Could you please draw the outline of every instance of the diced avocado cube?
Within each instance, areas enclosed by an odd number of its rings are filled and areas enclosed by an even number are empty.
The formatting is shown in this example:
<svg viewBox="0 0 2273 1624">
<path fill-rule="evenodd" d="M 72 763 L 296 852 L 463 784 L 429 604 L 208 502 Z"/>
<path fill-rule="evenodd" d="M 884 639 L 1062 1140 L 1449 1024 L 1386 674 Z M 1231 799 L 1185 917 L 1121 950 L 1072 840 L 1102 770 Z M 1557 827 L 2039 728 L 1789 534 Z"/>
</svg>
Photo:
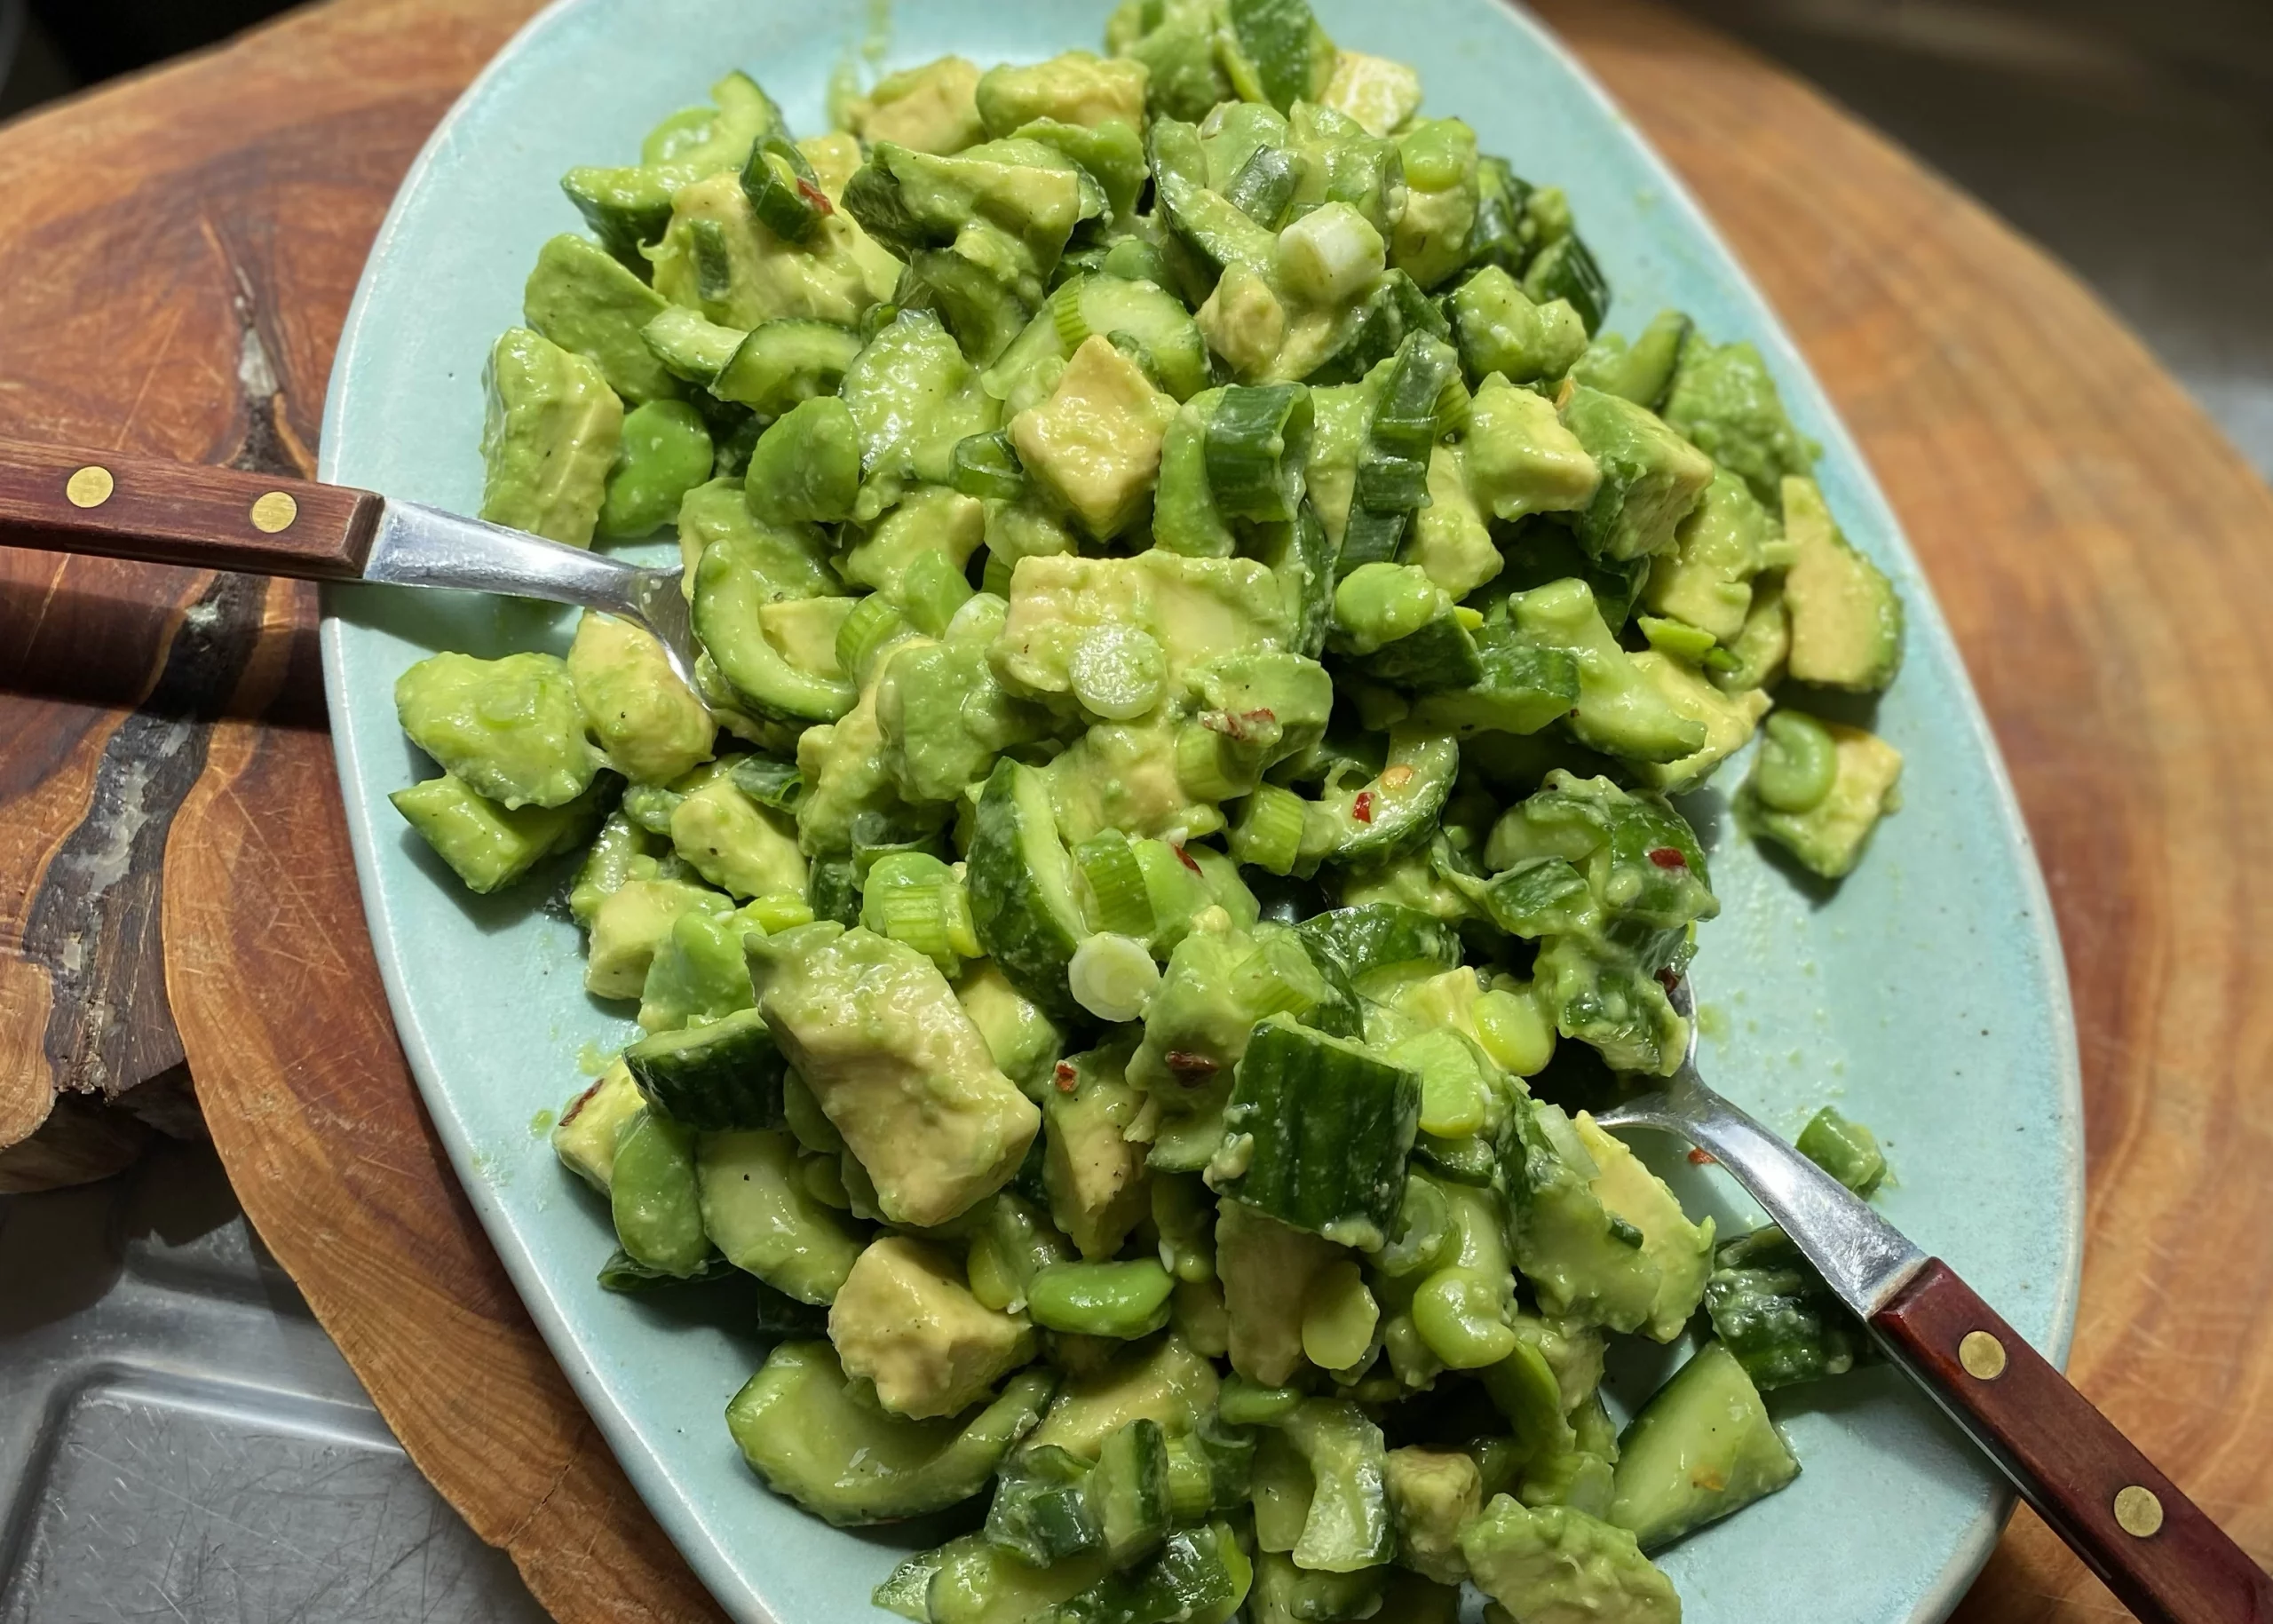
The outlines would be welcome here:
<svg viewBox="0 0 2273 1624">
<path fill-rule="evenodd" d="M 1666 422 L 1712 459 L 1742 478 L 1762 503 L 1774 503 L 1782 479 L 1808 474 L 1820 448 L 1794 427 L 1762 359 L 1753 345 L 1740 341 L 1717 345 L 1692 332 L 1683 344 L 1663 409 Z"/>
<path fill-rule="evenodd" d="M 1517 1189 L 1515 1261 L 1547 1311 L 1623 1332 L 1641 1331 L 1663 1343 L 1677 1338 L 1699 1303 L 1711 1264 L 1714 1220 L 1691 1224 L 1667 1188 L 1620 1141 L 1596 1126 L 1587 1113 L 1567 1119 L 1558 1107 L 1540 1101 L 1520 1123 L 1524 1146 Z"/>
<path fill-rule="evenodd" d="M 1609 1522 L 1629 1532 L 1640 1548 L 1653 1550 L 1788 1485 L 1800 1471 L 1799 1462 L 1775 1428 L 1749 1376 L 1724 1344 L 1708 1341 L 1646 1404 L 1621 1436 Z"/>
<path fill-rule="evenodd" d="M 1217 9 L 1209 0 L 1125 0 L 1108 21 L 1105 38 L 1108 51 L 1142 62 L 1148 69 L 1147 107 L 1153 115 L 1195 123 L 1235 94 L 1219 61 L 1216 37 Z"/>
<path fill-rule="evenodd" d="M 751 801 L 728 777 L 719 775 L 685 796 L 671 812 L 670 833 L 676 852 L 708 881 L 738 898 L 805 891 L 808 873 L 790 817 Z"/>
<path fill-rule="evenodd" d="M 1453 290 L 1450 297 L 1451 312 L 1464 368 L 1477 381 L 1494 372 L 1513 384 L 1562 376 L 1588 348 L 1584 321 L 1566 299 L 1535 305 L 1506 270 L 1495 265 L 1486 266 Z"/>
<path fill-rule="evenodd" d="M 1149 75 L 1143 62 L 1125 57 L 1102 59 L 1086 51 L 1072 51 L 1036 65 L 998 65 L 978 80 L 975 91 L 978 115 L 989 137 L 1007 137 L 1034 120 L 1046 120 L 1092 129 L 1116 118 L 1135 130 L 1143 126 Z"/>
<path fill-rule="evenodd" d="M 982 502 L 939 486 L 915 487 L 863 535 L 847 530 L 843 539 L 851 544 L 838 563 L 839 571 L 848 582 L 875 589 L 905 607 L 905 583 L 910 567 L 925 554 L 940 554 L 958 574 L 985 539 L 986 512 Z"/>
<path fill-rule="evenodd" d="M 584 715 L 614 768 L 637 783 L 666 783 L 710 758 L 717 726 L 707 707 L 675 673 L 654 635 L 631 622 L 589 610 L 582 617 L 566 661 L 567 671 Z"/>
<path fill-rule="evenodd" d="M 1001 1071 L 935 963 L 915 949 L 859 928 L 817 923 L 748 943 L 764 1022 L 875 1185 L 882 1211 L 893 1223 L 926 1226 L 945 1223 L 1002 1185 L 1016 1172 L 1040 1124 L 1040 1113 Z"/>
<path fill-rule="evenodd" d="M 1904 761 L 1898 749 L 1865 730 L 1824 720 L 1820 725 L 1831 734 L 1835 750 L 1835 775 L 1830 790 L 1814 805 L 1798 812 L 1776 811 L 1762 799 L 1755 783 L 1762 769 L 1758 764 L 1737 799 L 1736 812 L 1742 827 L 1787 849 L 1805 867 L 1827 879 L 1837 879 L 1852 871 L 1879 820 L 1898 808 L 1898 782 Z"/>
<path fill-rule="evenodd" d="M 1529 1624 L 1576 1624 L 1594 1620 L 1620 1624 L 1680 1624 L 1681 1605 L 1671 1581 L 1643 1555 L 1631 1533 L 1565 1507 L 1529 1508 L 1503 1493 L 1462 1532 L 1461 1545 L 1477 1585 L 1510 1615 Z"/>
<path fill-rule="evenodd" d="M 802 243 L 783 241 L 757 219 L 738 172 L 729 171 L 679 186 L 673 194 L 671 221 L 653 255 L 653 289 L 673 305 L 694 309 L 717 324 L 748 330 L 776 318 L 808 318 L 851 326 L 867 308 L 891 297 L 902 267 L 843 210 L 834 210 Z"/>
<path fill-rule="evenodd" d="M 1901 603 L 1886 574 L 1842 536 L 1812 479 L 1786 479 L 1782 492 L 1786 535 L 1796 555 L 1785 578 L 1785 599 L 1791 621 L 1790 675 L 1800 681 L 1853 691 L 1877 692 L 1889 685 L 1899 669 L 1903 649 L 1904 615 Z"/>
<path fill-rule="evenodd" d="M 1076 350 L 1049 399 L 1010 420 L 1010 434 L 1027 471 L 1073 511 L 1091 535 L 1108 540 L 1139 514 L 1158 473 L 1162 440 L 1177 408 L 1174 399 L 1153 388 L 1138 366 L 1102 335 L 1092 335 Z"/>
<path fill-rule="evenodd" d="M 1230 1316 L 1230 1360 L 1235 1372 L 1265 1386 L 1279 1386 L 1308 1364 L 1300 1338 L 1303 1303 L 1319 1273 L 1347 1255 L 1345 1249 L 1321 1237 L 1288 1226 L 1239 1200 L 1222 1201 L 1216 1231 L 1216 1264 Z"/>
<path fill-rule="evenodd" d="M 1383 138 L 1405 124 L 1422 104 L 1422 88 L 1418 74 L 1406 64 L 1360 52 L 1343 51 L 1337 55 L 1332 76 L 1320 100 L 1326 106 L 1358 123 L 1368 135 Z"/>
<path fill-rule="evenodd" d="M 1431 449 L 1427 482 L 1429 503 L 1415 514 L 1402 560 L 1422 569 L 1453 598 L 1461 598 L 1501 574 L 1505 559 L 1490 535 L 1484 514 L 1467 481 L 1463 452 L 1451 446 L 1438 445 Z"/>
<path fill-rule="evenodd" d="M 913 1238 L 888 1234 L 871 1243 L 861 1254 L 831 1303 L 828 1330 L 848 1374 L 874 1381 L 878 1400 L 888 1412 L 915 1419 L 955 1415 L 987 1392 L 1001 1377 L 1033 1357 L 1034 1335 L 1025 1319 L 986 1308 L 970 1294 L 954 1255 Z"/>
<path fill-rule="evenodd" d="M 1152 1419 L 1172 1437 L 1190 1434 L 1200 1419 L 1215 1411 L 1221 1383 L 1216 1367 L 1171 1332 L 1157 1340 L 1129 1346 L 1100 1367 L 1075 1374 L 1062 1387 L 1026 1445 L 1031 1448 L 1059 1447 L 1081 1459 L 1096 1462 L 1106 1440 L 1136 1419 Z"/>
<path fill-rule="evenodd" d="M 846 109 L 851 131 L 870 144 L 890 141 L 920 152 L 946 154 L 977 144 L 986 136 L 974 97 L 982 76 L 977 66 L 961 56 L 946 56 L 918 67 L 891 74 Z"/>
<path fill-rule="evenodd" d="M 628 879 L 603 900 L 593 915 L 588 945 L 585 987 L 597 997 L 626 999 L 640 997 L 657 948 L 669 937 L 679 915 L 696 908 L 723 915 L 732 909 L 728 899 L 717 892 L 681 880 Z"/>
<path fill-rule="evenodd" d="M 529 326 L 558 345 L 598 364 L 611 389 L 631 404 L 680 398 L 685 390 L 641 337 L 644 328 L 667 307 L 664 298 L 600 246 L 582 237 L 564 234 L 547 241 L 524 289 L 524 317 Z"/>
<path fill-rule="evenodd" d="M 1111 1259 L 1151 1206 L 1145 1158 L 1148 1145 L 1125 1137 L 1125 1131 L 1135 1124 L 1144 1097 L 1125 1081 L 1126 1045 L 1119 1050 L 1103 1050 L 1073 1059 L 1073 1086 L 1068 1092 L 1062 1082 L 1049 1090 L 1043 1105 L 1047 1152 L 1042 1173 L 1053 1221 L 1070 1237 L 1084 1259 Z"/>
<path fill-rule="evenodd" d="M 1598 463 L 1580 435 L 1572 432 L 1544 397 L 1495 376 L 1486 377 L 1474 397 L 1467 437 L 1462 444 L 1463 470 L 1469 489 L 1478 503 L 1505 521 L 1535 512 L 1582 511 L 1581 536 L 1599 503 L 1599 492 L 1612 465 Z"/>
<path fill-rule="evenodd" d="M 1398 1561 L 1443 1584 L 1456 1585 L 1468 1577 L 1468 1566 L 1458 1541 L 1461 1529 L 1483 1512 L 1483 1477 L 1473 1458 L 1461 1451 L 1413 1446 L 1389 1450 L 1384 1462 L 1384 1479 L 1399 1539 Z"/>
<path fill-rule="evenodd" d="M 1601 485 L 1576 523 L 1577 538 L 1590 554 L 1611 560 L 1632 559 L 1668 551 L 1674 545 L 1676 527 L 1699 500 L 1713 474 L 1713 462 L 1650 411 L 1625 400 L 1581 385 L 1572 385 L 1560 410 L 1561 420 L 1600 468 Z"/>
<path fill-rule="evenodd" d="M 1782 577 L 1774 577 L 1754 583 L 1752 602 L 1740 631 L 1723 649 L 1733 662 L 1728 669 L 1713 670 L 1710 679 L 1726 693 L 1771 686 L 1783 677 L 1789 652 L 1790 629 Z"/>
<path fill-rule="evenodd" d="M 485 371 L 486 408 L 481 444 L 486 481 L 479 515 L 485 519 L 574 545 L 588 545 L 600 510 L 608 473 L 616 456 L 623 417 L 623 406 L 596 364 L 526 328 L 513 328 L 496 340 Z"/>
<path fill-rule="evenodd" d="M 1509 610 L 1515 627 L 1537 646 L 1564 652 L 1576 665 L 1578 694 L 1570 730 L 1581 743 L 1634 762 L 1675 762 L 1696 753 L 1707 745 L 1706 726 L 1680 712 L 1619 645 L 1596 611 L 1594 597 L 1586 583 L 1573 577 L 1510 597 Z"/>
<path fill-rule="evenodd" d="M 1062 1052 L 1065 1034 L 1040 1007 L 1018 991 L 992 962 L 982 962 L 970 969 L 955 986 L 958 998 L 984 1038 L 998 1066 L 1033 1097 L 1052 1084 L 1055 1066 Z"/>
<path fill-rule="evenodd" d="M 1124 558 L 1093 558 L 1068 555 L 1022 558 L 1014 572 L 1007 621 L 990 654 L 997 676 L 1012 693 L 1041 698 L 1072 694 L 1071 666 L 1083 641 L 1099 627 L 1128 627 L 1145 633 L 1160 645 L 1172 691 L 1196 666 L 1243 650 L 1286 647 L 1288 640 L 1287 614 L 1278 582 L 1265 566 L 1247 558 L 1192 558 L 1154 551 Z"/>
<path fill-rule="evenodd" d="M 768 426 L 756 442 L 743 476 L 744 500 L 752 519 L 761 525 L 785 527 L 812 523 L 835 523 L 851 517 L 859 493 L 862 447 L 859 427 L 844 400 L 833 396 L 819 396 L 796 405 Z"/>
<path fill-rule="evenodd" d="M 1702 630 L 1725 644 L 1739 637 L 1753 599 L 1753 579 L 1765 565 L 1765 549 L 1781 529 L 1774 515 L 1754 500 L 1742 480 L 1724 469 L 1716 469 L 1703 497 L 1677 528 L 1675 550 L 1654 558 L 1642 599 L 1650 609 Z"/>
<path fill-rule="evenodd" d="M 566 1107 L 551 1133 L 551 1144 L 562 1163 L 604 1195 L 608 1193 L 617 1141 L 622 1128 L 646 1106 L 625 1062 L 618 1059 Z"/>
<path fill-rule="evenodd" d="M 1643 783 L 1667 794 L 1683 794 L 1705 782 L 1720 764 L 1748 742 L 1770 702 L 1765 692 L 1755 689 L 1726 694 L 1704 677 L 1696 668 L 1653 649 L 1633 654 L 1633 664 L 1677 712 L 1704 727 L 1706 743 L 1694 754 L 1667 764 L 1637 764 L 1633 771 Z"/>
<path fill-rule="evenodd" d="M 489 661 L 446 650 L 412 665 L 398 677 L 393 690 L 398 718 L 413 742 L 471 789 L 511 809 L 561 807 L 587 792 L 603 760 L 585 735 L 585 720 L 567 665 L 555 655 L 527 652 Z"/>
</svg>

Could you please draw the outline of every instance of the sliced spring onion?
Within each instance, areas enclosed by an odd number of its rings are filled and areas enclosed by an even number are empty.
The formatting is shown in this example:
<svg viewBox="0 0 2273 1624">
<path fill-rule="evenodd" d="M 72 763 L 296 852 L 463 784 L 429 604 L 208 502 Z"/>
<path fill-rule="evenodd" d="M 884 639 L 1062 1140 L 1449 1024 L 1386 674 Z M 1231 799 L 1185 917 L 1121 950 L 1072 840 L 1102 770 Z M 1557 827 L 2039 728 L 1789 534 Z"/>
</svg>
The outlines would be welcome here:
<svg viewBox="0 0 2273 1624">
<path fill-rule="evenodd" d="M 1157 923 L 1142 868 L 1128 839 L 1117 829 L 1108 829 L 1078 847 L 1073 855 L 1090 893 L 1092 919 L 1100 931 L 1141 939 L 1152 937 Z"/>
<path fill-rule="evenodd" d="M 1158 704 L 1166 688 L 1167 660 L 1159 642 L 1139 628 L 1109 623 L 1092 629 L 1081 638 L 1068 662 L 1068 673 L 1074 695 L 1087 710 L 1107 720 L 1129 720 L 1146 714 Z"/>
<path fill-rule="evenodd" d="M 1218 511 L 1224 516 L 1279 522 L 1293 520 L 1302 499 L 1314 410 L 1307 389 L 1296 384 L 1226 387 L 1207 430 L 1206 460 L 1209 486 Z"/>
<path fill-rule="evenodd" d="M 1386 246 L 1379 230 L 1350 203 L 1332 201 L 1295 220 L 1278 234 L 1274 257 L 1279 273 L 1290 292 L 1316 305 L 1329 306 L 1343 304 L 1379 278 L 1386 267 Z"/>
<path fill-rule="evenodd" d="M 821 188 L 812 164 L 792 141 L 778 131 L 762 137 L 752 147 L 741 175 L 741 185 L 759 221 L 774 234 L 788 242 L 805 242 L 818 231 L 821 219 L 835 211 L 835 206 Z"/>
<path fill-rule="evenodd" d="M 1101 931 L 1084 939 L 1076 949 L 1068 966 L 1068 982 L 1073 999 L 1092 1015 L 1109 1022 L 1118 1023 L 1140 1019 L 1160 978 L 1159 969 L 1144 944 L 1129 936 Z"/>
<path fill-rule="evenodd" d="M 1239 861 L 1282 876 L 1291 872 L 1298 857 L 1307 806 L 1301 796 L 1276 785 L 1263 784 L 1248 796 L 1228 835 L 1231 854 Z"/>
<path fill-rule="evenodd" d="M 839 667 L 847 677 L 857 683 L 865 681 L 868 661 L 884 645 L 907 630 L 907 622 L 896 606 L 880 592 L 860 599 L 838 629 L 835 649 Z"/>
<path fill-rule="evenodd" d="M 1024 494 L 1027 483 L 1026 471 L 1006 432 L 999 432 L 966 437 L 955 444 L 949 482 L 956 492 L 970 497 L 1014 499 Z"/>
<path fill-rule="evenodd" d="M 909 622 L 926 636 L 939 638 L 960 608 L 975 594 L 966 576 L 956 566 L 948 552 L 927 551 L 918 555 L 902 576 L 899 592 L 902 612 Z"/>
<path fill-rule="evenodd" d="M 1303 161 L 1288 148 L 1265 145 L 1257 147 L 1226 185 L 1225 198 L 1260 225 L 1272 229 L 1293 197 L 1302 176 Z"/>
</svg>

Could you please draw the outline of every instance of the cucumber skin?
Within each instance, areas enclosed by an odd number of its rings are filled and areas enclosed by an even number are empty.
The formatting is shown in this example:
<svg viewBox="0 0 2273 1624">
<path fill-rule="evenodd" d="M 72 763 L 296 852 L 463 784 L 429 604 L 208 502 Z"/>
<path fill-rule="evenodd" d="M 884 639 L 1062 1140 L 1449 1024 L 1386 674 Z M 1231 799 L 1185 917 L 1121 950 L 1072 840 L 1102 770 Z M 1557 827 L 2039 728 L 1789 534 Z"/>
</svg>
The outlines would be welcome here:
<svg viewBox="0 0 2273 1624">
<path fill-rule="evenodd" d="M 1790 1484 L 1801 1468 L 1769 1416 L 1750 1378 L 1724 1343 L 1708 1342 L 1644 1406 L 1621 1435 L 1613 1501 L 1607 1520 L 1631 1532 L 1643 1549 L 1656 1549 Z M 1698 1486 L 1707 1477 L 1719 1479 L 1715 1489 Z"/>
<path fill-rule="evenodd" d="M 1392 1232 L 1401 1206 L 1407 1159 L 1419 1128 L 1419 1074 L 1382 1062 L 1357 1046 L 1275 1018 L 1259 1024 L 1239 1065 L 1225 1121 L 1227 1137 L 1250 1136 L 1253 1149 L 1245 1170 L 1218 1184 L 1224 1197 L 1242 1200 L 1290 1226 L 1321 1234 L 1369 1223 L 1383 1236 Z"/>
<path fill-rule="evenodd" d="M 649 1107 L 681 1124 L 702 1131 L 771 1128 L 783 1123 L 783 1060 L 755 1010 L 740 1012 L 709 1026 L 656 1034 L 632 1045 L 624 1054 L 625 1062 Z"/>
<path fill-rule="evenodd" d="M 1054 1018 L 1068 1022 L 1083 1018 L 1085 1013 L 1071 994 L 1066 975 L 1079 937 L 1049 907 L 1025 850 L 1025 841 L 1041 833 L 1027 829 L 1027 810 L 1018 804 L 1019 776 L 1034 770 L 1006 758 L 991 772 L 975 811 L 972 839 L 966 861 L 974 929 L 982 947 L 1014 986 Z M 1057 840 L 1054 826 L 1047 837 Z"/>
<path fill-rule="evenodd" d="M 1295 928 L 1307 940 L 1325 947 L 1339 958 L 1353 978 L 1384 966 L 1425 961 L 1445 970 L 1456 968 L 1464 959 L 1461 943 L 1456 928 L 1419 909 L 1391 903 L 1368 903 L 1316 914 Z"/>
</svg>

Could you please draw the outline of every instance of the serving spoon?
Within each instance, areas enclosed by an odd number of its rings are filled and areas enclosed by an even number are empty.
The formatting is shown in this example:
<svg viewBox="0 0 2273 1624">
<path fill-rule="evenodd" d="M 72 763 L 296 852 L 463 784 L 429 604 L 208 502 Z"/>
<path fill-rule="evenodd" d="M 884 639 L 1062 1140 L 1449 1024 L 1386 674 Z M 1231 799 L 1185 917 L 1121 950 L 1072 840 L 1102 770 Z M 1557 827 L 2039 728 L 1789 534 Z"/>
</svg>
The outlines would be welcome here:
<svg viewBox="0 0 2273 1624">
<path fill-rule="evenodd" d="M 209 466 L 0 440 L 0 543 L 187 566 L 321 581 L 360 581 L 482 591 L 574 605 L 610 613 L 641 625 L 658 637 L 677 675 L 693 687 L 697 652 L 679 568 L 642 566 L 440 509 L 358 489 Z"/>
<path fill-rule="evenodd" d="M 1596 1116 L 1601 1127 L 1656 1129 L 1688 1141 L 1729 1171 L 1808 1258 L 1899 1368 L 1920 1384 L 1992 1460 L 2055 1531 L 2145 1624 L 2266 1624 L 2273 1620 L 2273 1580 L 1944 1263 L 1930 1256 L 1830 1175 L 1704 1083 L 1695 1064 L 1697 1034 L 1691 981 L 1682 977 L 1667 991 L 1690 1028 L 1683 1062 L 1663 1087 Z"/>
</svg>

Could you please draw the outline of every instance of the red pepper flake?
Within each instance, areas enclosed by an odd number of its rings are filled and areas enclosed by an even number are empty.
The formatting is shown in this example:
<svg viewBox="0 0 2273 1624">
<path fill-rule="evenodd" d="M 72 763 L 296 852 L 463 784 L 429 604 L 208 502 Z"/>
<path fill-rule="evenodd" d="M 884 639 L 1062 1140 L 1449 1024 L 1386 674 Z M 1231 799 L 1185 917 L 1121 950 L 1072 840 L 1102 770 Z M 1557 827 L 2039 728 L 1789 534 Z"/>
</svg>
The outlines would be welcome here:
<svg viewBox="0 0 2273 1624">
<path fill-rule="evenodd" d="M 1269 708 L 1257 708 L 1243 714 L 1243 719 L 1248 722 L 1262 725 L 1269 725 L 1276 722 L 1275 712 Z"/>
<path fill-rule="evenodd" d="M 1199 1081 L 1213 1076 L 1220 1068 L 1218 1062 L 1208 1056 L 1183 1050 L 1170 1050 L 1164 1058 L 1170 1072 L 1184 1081 Z"/>
<path fill-rule="evenodd" d="M 1358 792 L 1353 805 L 1352 813 L 1357 820 L 1362 823 L 1370 824 L 1374 817 L 1374 795 L 1371 790 Z"/>
<path fill-rule="evenodd" d="M 1074 1092 L 1077 1087 L 1078 1074 L 1075 1067 L 1068 1062 L 1061 1061 L 1055 1066 L 1053 1076 L 1055 1085 L 1059 1091 L 1069 1094 Z"/>
<path fill-rule="evenodd" d="M 1680 981 L 1680 976 L 1669 968 L 1662 968 L 1655 972 L 1655 978 L 1669 994 L 1678 987 Z"/>
<path fill-rule="evenodd" d="M 1654 865 L 1666 869 L 1683 868 L 1687 867 L 1685 856 L 1677 849 L 1667 847 L 1651 849 L 1648 854 L 1650 860 Z"/>
<path fill-rule="evenodd" d="M 820 215 L 828 216 L 835 213 L 835 206 L 824 192 L 811 182 L 800 178 L 796 181 L 796 188 L 801 197 Z"/>
<path fill-rule="evenodd" d="M 559 1124 L 564 1127 L 572 1122 L 599 1090 L 606 1079 L 595 1081 L 577 1096 L 563 1113 L 559 1120 Z"/>
<path fill-rule="evenodd" d="M 1200 867 L 1182 845 L 1175 845 L 1172 849 L 1182 864 L 1195 875 L 1200 875 L 1203 872 Z"/>
<path fill-rule="evenodd" d="M 1687 1153 L 1687 1160 L 1691 1165 L 1699 1166 L 1716 1165 L 1716 1159 L 1707 1151 L 1693 1148 Z"/>
</svg>

